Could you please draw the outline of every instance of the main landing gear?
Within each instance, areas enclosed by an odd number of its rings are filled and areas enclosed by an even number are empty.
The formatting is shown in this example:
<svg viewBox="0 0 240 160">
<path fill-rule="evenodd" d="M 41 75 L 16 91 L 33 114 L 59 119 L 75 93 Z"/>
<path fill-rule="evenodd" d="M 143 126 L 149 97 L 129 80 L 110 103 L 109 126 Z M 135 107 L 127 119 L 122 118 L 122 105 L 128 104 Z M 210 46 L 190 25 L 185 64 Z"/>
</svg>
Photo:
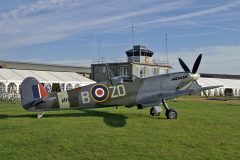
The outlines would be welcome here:
<svg viewBox="0 0 240 160">
<path fill-rule="evenodd" d="M 178 115 L 176 111 L 173 109 L 169 109 L 168 105 L 167 104 L 163 98 L 162 103 L 166 111 L 165 114 L 168 120 L 169 119 L 177 119 Z M 160 108 L 159 106 L 155 106 L 151 108 L 150 111 L 150 115 L 153 116 L 160 116 Z"/>
</svg>

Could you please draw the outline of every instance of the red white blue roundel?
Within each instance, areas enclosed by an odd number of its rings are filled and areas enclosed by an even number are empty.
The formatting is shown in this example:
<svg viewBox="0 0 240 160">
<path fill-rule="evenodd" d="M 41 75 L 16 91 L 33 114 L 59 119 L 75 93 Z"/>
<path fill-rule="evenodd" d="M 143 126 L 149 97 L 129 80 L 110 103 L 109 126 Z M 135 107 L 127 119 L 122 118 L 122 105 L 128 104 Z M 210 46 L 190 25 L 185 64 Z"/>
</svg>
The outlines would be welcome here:
<svg viewBox="0 0 240 160">
<path fill-rule="evenodd" d="M 94 100 L 98 102 L 102 102 L 104 101 L 108 98 L 109 94 L 109 90 L 108 89 L 105 85 L 101 84 L 98 84 L 94 85 L 91 89 L 91 95 Z"/>
</svg>

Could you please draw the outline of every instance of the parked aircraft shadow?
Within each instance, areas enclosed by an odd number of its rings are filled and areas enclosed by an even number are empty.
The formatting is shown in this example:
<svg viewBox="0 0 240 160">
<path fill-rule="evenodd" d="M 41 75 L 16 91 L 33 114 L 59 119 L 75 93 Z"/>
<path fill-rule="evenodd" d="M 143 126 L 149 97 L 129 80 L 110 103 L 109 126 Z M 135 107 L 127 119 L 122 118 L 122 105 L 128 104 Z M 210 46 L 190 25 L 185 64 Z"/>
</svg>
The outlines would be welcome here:
<svg viewBox="0 0 240 160">
<path fill-rule="evenodd" d="M 48 112 L 43 116 L 43 120 L 44 118 L 53 117 L 80 117 L 78 118 L 85 117 L 103 117 L 103 120 L 106 125 L 113 127 L 123 127 L 126 125 L 126 121 L 127 117 L 125 115 L 112 113 L 99 111 L 93 110 L 82 110 L 81 109 L 82 113 L 70 113 L 56 114 L 49 112 Z M 0 119 L 13 118 L 35 118 L 36 120 L 37 114 L 32 114 L 16 115 L 12 115 L 0 114 Z"/>
<path fill-rule="evenodd" d="M 135 117 L 145 118 L 149 118 L 163 120 L 169 120 L 167 118 L 161 115 L 160 117 L 158 116 L 153 116 L 145 114 L 139 113 L 128 113 L 128 116 Z"/>
</svg>

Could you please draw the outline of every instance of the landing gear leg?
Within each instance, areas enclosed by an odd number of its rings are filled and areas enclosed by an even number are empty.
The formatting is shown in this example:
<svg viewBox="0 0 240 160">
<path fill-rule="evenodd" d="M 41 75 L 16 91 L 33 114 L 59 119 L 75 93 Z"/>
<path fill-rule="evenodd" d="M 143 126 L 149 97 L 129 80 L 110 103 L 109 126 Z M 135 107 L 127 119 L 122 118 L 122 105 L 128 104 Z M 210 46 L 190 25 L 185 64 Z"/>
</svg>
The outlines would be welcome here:
<svg viewBox="0 0 240 160">
<path fill-rule="evenodd" d="M 177 119 L 178 115 L 176 111 L 173 109 L 169 109 L 169 108 L 165 100 L 163 98 L 162 103 L 166 111 L 165 114 L 168 120 L 169 119 Z"/>
<path fill-rule="evenodd" d="M 37 118 L 42 118 L 45 113 L 44 111 L 43 113 L 39 113 L 37 116 Z"/>
</svg>

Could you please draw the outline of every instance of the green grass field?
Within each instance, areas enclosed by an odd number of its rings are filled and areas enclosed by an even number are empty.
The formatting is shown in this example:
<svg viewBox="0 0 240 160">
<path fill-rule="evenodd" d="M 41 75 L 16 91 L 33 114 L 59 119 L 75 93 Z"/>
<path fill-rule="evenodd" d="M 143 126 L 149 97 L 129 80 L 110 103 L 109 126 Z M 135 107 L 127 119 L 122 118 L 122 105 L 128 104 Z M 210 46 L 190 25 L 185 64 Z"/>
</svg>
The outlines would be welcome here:
<svg viewBox="0 0 240 160">
<path fill-rule="evenodd" d="M 128 159 L 149 159 L 153 160 L 158 159 L 192 159 L 225 159 L 240 159 L 240 100 L 222 101 L 212 101 L 201 98 L 182 98 L 175 102 L 168 103 L 179 112 L 179 116 L 178 120 L 167 120 L 163 114 L 158 118 L 154 118 L 149 115 L 149 108 L 138 110 L 134 108 L 105 108 L 90 110 L 74 110 L 49 112 L 41 119 L 36 119 L 36 113 L 27 112 L 21 108 L 20 104 L 0 104 L 0 160 L 15 160 L 42 159 L 46 160 L 51 159 L 58 160 L 65 159 L 69 159 L 73 160 L 78 159 L 119 159 L 123 160 Z"/>
</svg>

